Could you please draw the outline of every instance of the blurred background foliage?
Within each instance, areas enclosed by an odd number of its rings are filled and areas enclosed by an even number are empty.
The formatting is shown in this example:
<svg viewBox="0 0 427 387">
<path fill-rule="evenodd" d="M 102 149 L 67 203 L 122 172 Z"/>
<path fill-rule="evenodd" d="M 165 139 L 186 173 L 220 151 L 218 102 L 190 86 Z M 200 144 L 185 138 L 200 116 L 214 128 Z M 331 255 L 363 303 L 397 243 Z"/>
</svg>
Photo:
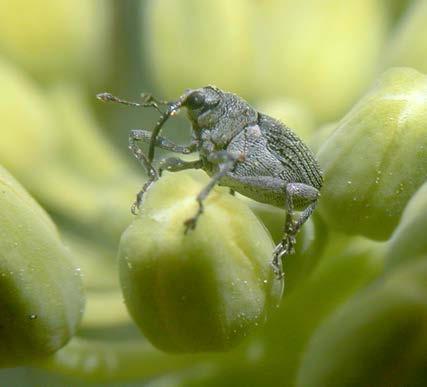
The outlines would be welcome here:
<svg viewBox="0 0 427 387">
<path fill-rule="evenodd" d="M 397 119 L 387 127 L 381 120 L 393 116 L 394 107 L 372 104 L 368 96 L 351 109 L 384 71 L 393 66 L 406 66 L 427 74 L 427 0 L 178 0 L 15 0 L 0 0 L 0 161 L 41 204 L 57 223 L 63 240 L 82 272 L 87 301 L 86 310 L 77 336 L 51 358 L 37 365 L 0 370 L 0 386 L 136 385 L 153 386 L 336 386 L 352 385 L 399 386 L 427 384 L 427 283 L 425 234 L 427 214 L 426 185 L 413 195 L 426 179 L 427 93 L 425 75 L 401 72 L 385 76 L 369 95 L 416 93 L 415 99 L 402 97 L 409 104 L 418 103 L 420 108 L 405 112 L 414 116 L 410 126 L 401 126 Z M 128 130 L 136 128 L 151 129 L 157 118 L 157 112 L 102 104 L 94 96 L 104 90 L 135 100 L 145 91 L 163 98 L 176 99 L 185 89 L 208 84 L 237 93 L 265 113 L 278 118 L 296 131 L 320 155 L 322 167 L 326 166 L 325 203 L 300 233 L 296 255 L 285 261 L 286 289 L 281 307 L 265 327 L 235 350 L 225 354 L 167 355 L 153 348 L 138 331 L 124 307 L 117 274 L 116 256 L 119 237 L 132 219 L 129 207 L 146 176 L 127 150 Z M 373 134 L 387 139 L 387 129 L 407 140 L 397 145 L 395 171 L 402 174 L 383 184 L 376 195 L 359 189 L 377 166 L 363 161 L 363 150 L 371 149 Z M 284 212 L 243 198 L 264 223 L 275 241 L 279 240 Z M 169 123 L 165 133 L 172 139 L 183 144 L 189 137 L 188 124 L 183 114 Z M 383 216 L 389 188 L 404 183 L 407 195 L 397 203 L 392 219 Z M 415 142 L 422 145 L 409 173 L 396 165 L 405 164 Z M 355 159 L 351 149 L 357 149 L 362 158 Z M 344 185 L 356 191 L 334 189 Z M 352 140 L 343 151 L 339 145 Z M 409 132 L 405 138 L 399 135 L 405 129 Z"/>
</svg>

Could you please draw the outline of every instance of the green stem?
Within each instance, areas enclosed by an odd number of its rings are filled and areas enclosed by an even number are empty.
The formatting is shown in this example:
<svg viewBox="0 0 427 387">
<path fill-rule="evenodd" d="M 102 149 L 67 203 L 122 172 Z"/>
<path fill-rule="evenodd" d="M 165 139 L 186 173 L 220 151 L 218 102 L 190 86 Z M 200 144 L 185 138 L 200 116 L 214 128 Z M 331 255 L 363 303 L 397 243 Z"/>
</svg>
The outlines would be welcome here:
<svg viewBox="0 0 427 387">
<path fill-rule="evenodd" d="M 124 341 L 90 340 L 79 337 L 75 337 L 63 348 L 51 356 L 32 365 L 39 368 L 56 373 L 94 382 L 109 382 L 136 379 L 146 379 L 199 365 L 203 365 L 202 360 L 208 368 L 212 363 L 207 361 L 207 355 L 170 355 L 156 349 L 149 343 L 141 340 Z"/>
<path fill-rule="evenodd" d="M 87 328 L 101 327 L 102 328 L 120 325 L 129 324 L 131 320 L 124 303 L 122 292 L 118 291 L 101 292 L 103 293 L 88 292 L 85 312 L 83 316 L 82 327 Z"/>
</svg>

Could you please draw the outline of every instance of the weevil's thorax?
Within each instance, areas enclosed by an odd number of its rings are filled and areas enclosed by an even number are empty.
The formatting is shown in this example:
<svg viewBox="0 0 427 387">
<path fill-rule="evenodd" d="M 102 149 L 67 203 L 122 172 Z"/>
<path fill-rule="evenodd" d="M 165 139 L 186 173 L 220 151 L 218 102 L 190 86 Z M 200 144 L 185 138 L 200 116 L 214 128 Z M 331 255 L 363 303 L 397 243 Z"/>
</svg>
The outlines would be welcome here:
<svg viewBox="0 0 427 387">
<path fill-rule="evenodd" d="M 194 106 L 190 103 L 186 104 L 189 118 L 196 136 L 202 140 L 208 140 L 214 144 L 216 150 L 225 148 L 230 141 L 241 131 L 247 126 L 256 123 L 258 114 L 248 103 L 236 95 L 231 93 L 224 92 L 211 86 L 192 91 L 192 93 L 201 96 L 204 101 L 203 105 L 198 101 Z"/>
</svg>

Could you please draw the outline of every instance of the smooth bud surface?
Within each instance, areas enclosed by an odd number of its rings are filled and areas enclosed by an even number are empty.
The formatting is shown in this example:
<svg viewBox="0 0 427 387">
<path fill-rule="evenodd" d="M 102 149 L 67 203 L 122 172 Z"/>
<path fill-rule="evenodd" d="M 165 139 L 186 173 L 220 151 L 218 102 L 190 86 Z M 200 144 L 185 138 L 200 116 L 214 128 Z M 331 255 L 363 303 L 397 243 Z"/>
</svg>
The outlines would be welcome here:
<svg viewBox="0 0 427 387">
<path fill-rule="evenodd" d="M 425 256 L 421 261 L 415 262 L 400 268 L 387 277 L 379 279 L 375 285 L 351 299 L 331 316 L 316 332 L 306 350 L 299 372 L 297 386 L 314 386 L 318 387 L 341 386 L 376 386 L 380 387 L 399 386 L 425 386 L 425 375 L 427 360 L 426 346 L 427 342 L 427 261 Z"/>
<path fill-rule="evenodd" d="M 205 202 L 205 210 L 199 219 L 196 229 L 184 234 L 184 221 L 193 216 L 197 210 L 196 196 L 209 180 L 203 173 L 180 173 L 164 175 L 146 195 L 139 215 L 122 235 L 119 253 L 121 282 L 126 304 L 134 320 L 149 340 L 157 347 L 165 351 L 176 352 L 225 351 L 236 345 L 257 326 L 263 324 L 272 308 L 279 303 L 283 283 L 276 279 L 270 264 L 274 245 L 264 227 L 246 205 L 222 189 L 213 190 Z"/>
<path fill-rule="evenodd" d="M 321 166 L 324 171 L 324 184 L 319 205 L 319 210 L 329 225 L 341 231 L 351 234 L 360 234 L 373 239 L 384 240 L 389 237 L 398 223 L 404 208 L 413 194 L 425 181 L 427 174 L 427 76 L 409 68 L 395 68 L 387 71 L 379 79 L 373 88 L 344 118 L 319 150 L 318 157 Z"/>
<path fill-rule="evenodd" d="M 387 254 L 387 268 L 391 268 L 398 264 L 410 261 L 427 255 L 427 240 L 426 236 L 427 224 L 427 183 L 424 183 L 411 199 L 405 209 L 399 224 L 394 233 L 390 241 Z"/>
<path fill-rule="evenodd" d="M 84 301 L 80 271 L 72 262 L 68 252 L 61 242 L 55 227 L 49 217 L 5 169 L 0 167 L 0 367 L 16 366 L 53 352 L 64 346 L 75 332 L 83 311 Z"/>
</svg>

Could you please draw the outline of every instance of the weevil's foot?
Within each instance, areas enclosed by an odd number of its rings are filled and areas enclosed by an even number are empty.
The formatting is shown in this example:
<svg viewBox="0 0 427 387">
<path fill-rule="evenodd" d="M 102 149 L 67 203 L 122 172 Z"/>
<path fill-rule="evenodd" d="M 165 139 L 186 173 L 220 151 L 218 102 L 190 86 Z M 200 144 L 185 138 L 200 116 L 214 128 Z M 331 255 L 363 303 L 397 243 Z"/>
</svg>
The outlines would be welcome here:
<svg viewBox="0 0 427 387">
<path fill-rule="evenodd" d="M 276 256 L 274 256 L 272 261 L 271 264 L 272 268 L 277 280 L 282 280 L 284 277 L 284 272 L 283 272 L 281 260 L 277 260 Z"/>
<path fill-rule="evenodd" d="M 139 213 L 140 202 L 139 204 L 138 201 L 136 201 L 132 204 L 131 209 L 131 213 L 134 215 L 138 215 Z"/>
<path fill-rule="evenodd" d="M 187 234 L 190 230 L 194 230 L 197 224 L 197 222 L 199 215 L 197 215 L 188 219 L 184 222 L 185 229 L 184 234 Z"/>
<path fill-rule="evenodd" d="M 296 239 L 294 235 L 285 235 L 285 236 L 281 242 L 277 245 L 274 251 L 274 257 L 277 257 L 277 260 L 280 260 L 283 256 L 288 255 L 294 254 L 295 252 L 294 245 L 295 247 Z"/>
</svg>

